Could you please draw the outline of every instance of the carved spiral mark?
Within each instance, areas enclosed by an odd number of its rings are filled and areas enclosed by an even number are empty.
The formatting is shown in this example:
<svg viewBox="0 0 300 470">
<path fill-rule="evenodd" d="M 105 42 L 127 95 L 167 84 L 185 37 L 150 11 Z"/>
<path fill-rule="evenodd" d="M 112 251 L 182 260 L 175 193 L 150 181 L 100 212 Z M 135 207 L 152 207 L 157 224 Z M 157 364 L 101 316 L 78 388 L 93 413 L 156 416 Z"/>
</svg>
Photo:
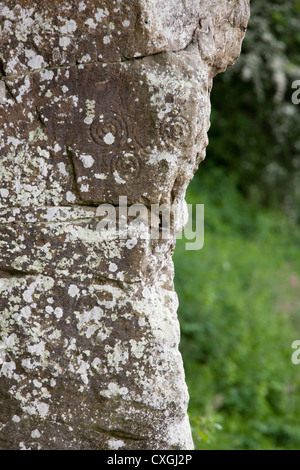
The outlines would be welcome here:
<svg viewBox="0 0 300 470">
<path fill-rule="evenodd" d="M 127 181 L 130 180 L 135 179 L 138 177 L 140 170 L 140 163 L 139 159 L 135 156 L 131 154 L 130 155 L 125 155 L 119 156 L 112 160 L 112 170 L 117 172 L 119 177 Z"/>
<path fill-rule="evenodd" d="M 126 125 L 124 121 L 120 116 L 115 113 L 109 113 L 100 116 L 91 124 L 90 129 L 90 133 L 92 138 L 96 144 L 109 150 L 118 147 L 118 148 L 122 147 L 126 143 L 127 137 L 127 130 Z"/>
<path fill-rule="evenodd" d="M 179 121 L 169 123 L 165 123 L 162 127 L 161 133 L 163 138 L 165 138 L 170 142 L 175 144 L 180 143 L 181 146 L 187 147 L 191 146 L 191 130 L 188 121 L 181 117 Z"/>
</svg>

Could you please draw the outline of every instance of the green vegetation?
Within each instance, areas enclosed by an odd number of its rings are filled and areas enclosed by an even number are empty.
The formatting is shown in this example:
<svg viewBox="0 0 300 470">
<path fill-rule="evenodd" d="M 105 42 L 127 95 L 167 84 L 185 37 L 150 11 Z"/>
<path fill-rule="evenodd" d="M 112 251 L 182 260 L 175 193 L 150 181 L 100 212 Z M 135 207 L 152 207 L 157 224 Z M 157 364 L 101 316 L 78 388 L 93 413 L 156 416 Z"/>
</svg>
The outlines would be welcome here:
<svg viewBox="0 0 300 470">
<path fill-rule="evenodd" d="M 291 363 L 291 343 L 300 337 L 300 265 L 299 250 L 300 240 L 299 217 L 300 136 L 299 130 L 300 108 L 291 104 L 291 82 L 300 78 L 300 58 L 297 53 L 300 49 L 300 1 L 288 1 L 252 0 L 252 18 L 242 59 L 232 70 L 216 78 L 213 99 L 212 127 L 207 159 L 202 164 L 188 191 L 187 203 L 205 203 L 205 247 L 199 252 L 185 250 L 185 240 L 178 240 L 174 258 L 176 271 L 175 282 L 180 301 L 179 314 L 182 334 L 181 349 L 183 355 L 191 400 L 189 409 L 196 449 L 300 449 L 300 367 Z"/>
<path fill-rule="evenodd" d="M 194 435 L 198 448 L 239 449 L 300 448 L 300 367 L 291 363 L 291 344 L 296 339 L 300 339 L 300 264 L 299 253 L 300 231 L 284 214 L 262 208 L 251 202 L 245 200 L 238 190 L 234 178 L 217 169 L 206 173 L 202 171 L 189 188 L 188 201 L 193 203 L 200 202 L 205 204 L 205 247 L 199 252 L 185 251 L 185 240 L 178 240 L 175 256 L 176 276 L 176 287 L 180 301 L 179 314 L 182 332 L 181 350 L 183 354 L 191 399 L 190 413 L 195 431 Z"/>
<path fill-rule="evenodd" d="M 295 219 L 299 218 L 300 196 L 300 134 L 299 130 L 300 116 L 300 106 L 293 105 L 291 98 L 293 93 L 292 84 L 295 80 L 300 80 L 300 1 L 291 0 L 251 0 L 251 18 L 243 47 L 242 54 L 236 65 L 216 78 L 212 95 L 212 127 L 210 133 L 209 158 L 206 163 L 210 167 L 221 166 L 226 172 L 237 176 L 239 189 L 245 195 L 257 200 L 263 205 L 273 205 L 280 204 L 285 211 Z"/>
</svg>

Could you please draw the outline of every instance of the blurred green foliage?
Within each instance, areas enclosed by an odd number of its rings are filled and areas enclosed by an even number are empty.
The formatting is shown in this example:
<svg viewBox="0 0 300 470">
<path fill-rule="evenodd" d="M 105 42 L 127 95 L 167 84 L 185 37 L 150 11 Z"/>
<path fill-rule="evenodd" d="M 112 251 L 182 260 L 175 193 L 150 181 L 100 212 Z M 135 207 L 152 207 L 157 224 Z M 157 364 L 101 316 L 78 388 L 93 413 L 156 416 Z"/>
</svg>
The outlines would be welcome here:
<svg viewBox="0 0 300 470">
<path fill-rule="evenodd" d="M 300 367 L 291 363 L 291 343 L 300 337 L 300 262 L 299 255 L 300 233 L 299 227 L 300 179 L 300 149 L 299 116 L 300 108 L 291 103 L 291 82 L 300 78 L 299 60 L 300 40 L 300 1 L 280 1 L 252 0 L 252 16 L 242 56 L 237 66 L 216 78 L 212 99 L 212 126 L 207 158 L 201 165 L 188 191 L 187 203 L 205 203 L 205 247 L 199 252 L 185 250 L 185 240 L 178 240 L 175 255 L 175 283 L 180 302 L 179 313 L 182 334 L 181 347 L 191 399 L 189 411 L 196 448 L 201 449 L 300 449 Z"/>
<path fill-rule="evenodd" d="M 251 0 L 251 17 L 241 56 L 237 64 L 215 79 L 212 97 L 212 111 L 208 167 L 221 166 L 226 171 L 237 175 L 239 188 L 245 196 L 255 198 L 261 203 L 275 206 L 277 204 L 284 205 L 284 209 L 292 218 L 299 219 L 300 213 L 300 134 L 299 130 L 300 106 L 293 105 L 291 98 L 293 93 L 292 84 L 295 80 L 300 80 L 300 0 Z"/>
<path fill-rule="evenodd" d="M 237 449 L 300 448 L 300 367 L 291 363 L 291 344 L 296 339 L 300 339 L 300 264 L 299 253 L 300 233 L 294 222 L 281 213 L 268 209 L 262 209 L 255 203 L 247 201 L 239 192 L 235 178 L 219 169 L 200 172 L 191 185 L 188 196 L 189 203 L 205 203 L 205 247 L 199 252 L 185 250 L 185 240 L 178 240 L 174 258 L 176 270 L 175 284 L 180 300 L 179 314 L 182 335 L 181 346 L 191 398 L 190 412 L 197 448 Z M 216 424 L 222 426 L 221 430 L 216 429 Z"/>
</svg>

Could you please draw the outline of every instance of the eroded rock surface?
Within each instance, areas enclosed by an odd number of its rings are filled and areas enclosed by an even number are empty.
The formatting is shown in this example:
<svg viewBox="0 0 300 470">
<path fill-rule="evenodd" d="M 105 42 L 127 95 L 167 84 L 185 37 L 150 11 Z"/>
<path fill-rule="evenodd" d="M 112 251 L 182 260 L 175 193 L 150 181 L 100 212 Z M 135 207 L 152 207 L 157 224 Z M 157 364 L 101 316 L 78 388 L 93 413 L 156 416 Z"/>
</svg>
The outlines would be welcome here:
<svg viewBox="0 0 300 470">
<path fill-rule="evenodd" d="M 1 124 L 0 134 L 0 449 L 193 449 L 187 413 L 188 396 L 178 342 L 177 298 L 173 288 L 173 266 L 171 258 L 175 242 L 175 234 L 166 240 L 152 239 L 146 227 L 131 229 L 128 237 L 121 237 L 118 230 L 96 231 L 99 218 L 97 205 L 111 203 L 119 214 L 120 196 L 127 197 L 128 204 L 166 204 L 177 208 L 178 219 L 174 225 L 175 231 L 183 228 L 180 215 L 185 212 L 184 196 L 186 188 L 205 153 L 209 124 L 211 79 L 238 58 L 249 15 L 249 0 L 144 0 L 22 1 L 8 0 L 0 3 L 0 69 L 6 97 L 0 101 Z"/>
</svg>

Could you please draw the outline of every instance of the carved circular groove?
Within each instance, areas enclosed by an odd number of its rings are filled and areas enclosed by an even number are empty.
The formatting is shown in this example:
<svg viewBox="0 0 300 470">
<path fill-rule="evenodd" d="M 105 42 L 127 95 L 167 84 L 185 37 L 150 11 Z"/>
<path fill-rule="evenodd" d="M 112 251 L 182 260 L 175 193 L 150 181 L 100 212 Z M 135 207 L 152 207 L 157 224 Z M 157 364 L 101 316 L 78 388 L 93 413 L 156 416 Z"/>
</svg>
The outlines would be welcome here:
<svg viewBox="0 0 300 470">
<path fill-rule="evenodd" d="M 100 146 L 108 149 L 117 147 L 121 147 L 125 144 L 127 137 L 127 130 L 126 125 L 123 119 L 118 115 L 114 113 L 110 113 L 103 115 L 99 116 L 90 126 L 90 132 L 91 136 L 95 143 Z"/>
<path fill-rule="evenodd" d="M 140 171 L 140 162 L 138 158 L 136 156 L 132 155 L 125 155 L 117 157 L 113 160 L 113 171 L 117 171 L 119 177 L 125 180 L 131 180 L 137 178 Z"/>
<path fill-rule="evenodd" d="M 168 141 L 175 144 L 179 143 L 183 146 L 187 147 L 191 146 L 190 138 L 191 136 L 191 132 L 189 123 L 185 119 L 181 118 L 181 119 L 175 122 L 167 123 L 163 126 L 162 133 L 163 138 L 167 138 Z"/>
</svg>

